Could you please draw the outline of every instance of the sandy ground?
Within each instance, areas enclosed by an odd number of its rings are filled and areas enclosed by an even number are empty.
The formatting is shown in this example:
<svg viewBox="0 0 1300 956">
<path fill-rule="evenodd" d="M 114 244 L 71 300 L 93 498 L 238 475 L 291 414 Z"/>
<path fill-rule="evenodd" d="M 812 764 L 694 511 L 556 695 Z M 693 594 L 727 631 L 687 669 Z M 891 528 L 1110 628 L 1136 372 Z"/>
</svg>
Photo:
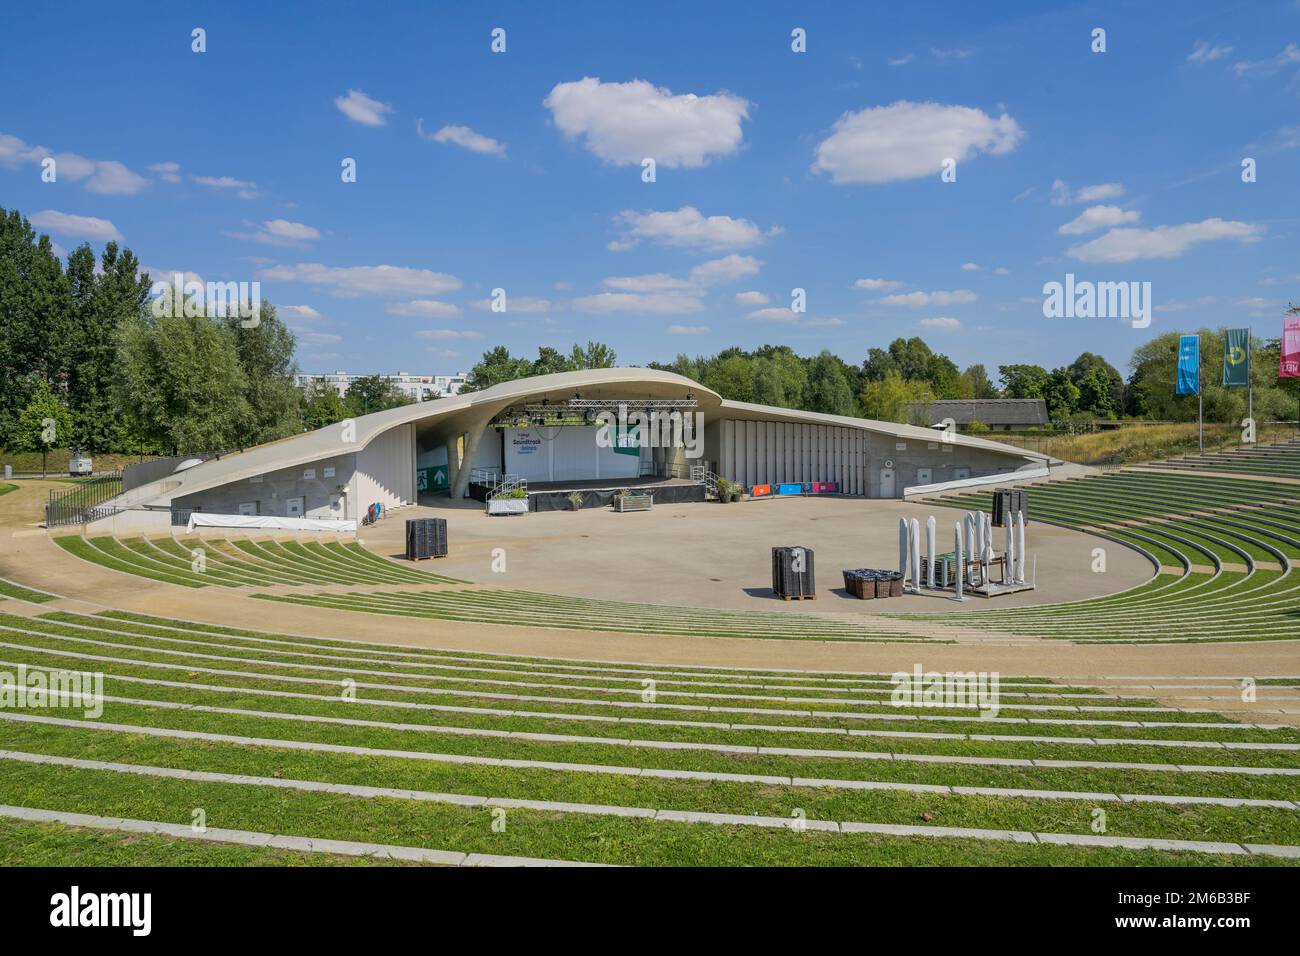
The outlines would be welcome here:
<svg viewBox="0 0 1300 956">
<path fill-rule="evenodd" d="M 898 569 L 898 519 L 918 520 L 925 552 L 925 519 L 936 517 L 936 546 L 941 553 L 953 550 L 954 525 L 964 514 L 955 509 L 883 500 L 811 497 L 747 501 L 733 504 L 697 503 L 658 506 L 649 512 L 619 513 L 607 507 L 489 518 L 477 502 L 445 502 L 437 506 L 405 509 L 358 535 L 367 547 L 394 558 L 404 553 L 404 518 L 435 516 L 447 518 L 451 554 L 430 563 L 437 572 L 493 586 L 507 586 L 567 595 L 680 606 L 749 610 L 867 614 L 911 612 L 944 613 L 993 606 L 1001 608 L 1081 600 L 1121 591 L 1147 580 L 1154 573 L 1151 563 L 1131 549 L 1075 531 L 1030 522 L 1027 540 L 1027 578 L 1036 562 L 1039 590 L 959 604 L 942 596 L 910 596 L 886 601 L 860 601 L 843 591 L 841 569 L 862 567 Z M 813 550 L 818 588 L 817 604 L 784 601 L 771 593 L 771 547 L 796 544 Z M 1106 548 L 1106 573 L 1092 573 L 1093 548 Z M 995 551 L 1004 550 L 1004 529 L 993 528 Z M 505 572 L 493 572 L 494 558 L 504 558 Z"/>
<path fill-rule="evenodd" d="M 936 624 L 932 636 L 958 640 L 950 644 L 856 644 L 607 633 L 407 619 L 264 602 L 227 588 L 187 589 L 105 569 L 63 553 L 39 526 L 40 507 L 52 482 L 22 481 L 19 490 L 0 498 L 0 577 L 65 596 L 66 600 L 38 606 L 16 601 L 3 602 L 0 609 L 9 613 L 37 613 L 57 607 L 86 611 L 115 608 L 284 633 L 481 652 L 639 663 L 889 673 L 919 665 L 928 670 L 984 670 L 1016 675 L 1077 679 L 1106 677 L 1215 678 L 1300 675 L 1300 641 L 1182 645 L 1077 645 L 1059 641 L 1023 640 L 1013 643 L 963 641 L 961 629 Z M 462 530 L 480 518 L 468 509 L 456 519 L 457 533 L 466 533 L 465 549 L 488 547 L 489 540 L 515 534 L 527 568 L 531 551 L 540 554 L 549 538 L 532 529 L 554 526 L 560 546 L 572 550 L 583 532 L 574 522 L 636 520 L 639 515 L 557 513 L 552 521 L 530 523 L 547 515 L 481 521 L 518 526 L 472 536 Z M 797 543 L 827 548 L 828 557 L 859 533 L 834 528 L 833 505 L 856 502 L 808 501 L 802 511 L 757 516 L 762 521 L 802 520 L 808 530 Z M 1201 690 L 1143 691 L 1138 696 L 1155 696 L 1181 706 L 1206 706 L 1258 720 L 1300 724 L 1300 714 L 1277 713 L 1294 706 L 1265 698 L 1254 704 L 1196 700 Z M 402 525 L 395 518 L 367 544 L 377 551 Z M 695 521 L 671 518 L 672 509 L 665 509 L 672 524 L 696 541 L 708 533 L 690 527 Z M 1087 536 L 1063 535 L 1060 560 L 1069 561 L 1073 538 Z M 886 517 L 871 518 L 864 507 L 855 512 L 853 521 L 890 523 Z M 545 589 L 545 585 L 520 577 L 509 584 Z M 419 566 L 453 571 L 450 561 L 434 561 Z M 1048 583 L 1045 561 L 1039 560 L 1040 586 Z M 694 505 L 703 511 L 725 510 L 734 506 Z M 594 566 L 601 564 L 599 551 L 590 543 Z M 775 609 L 778 602 L 762 601 L 761 608 Z M 921 607 L 898 600 L 899 609 Z M 821 603 L 800 605 L 805 614 Z M 1108 551 L 1113 568 L 1117 549 Z M 1034 535 L 1047 537 L 1041 525 Z"/>
</svg>

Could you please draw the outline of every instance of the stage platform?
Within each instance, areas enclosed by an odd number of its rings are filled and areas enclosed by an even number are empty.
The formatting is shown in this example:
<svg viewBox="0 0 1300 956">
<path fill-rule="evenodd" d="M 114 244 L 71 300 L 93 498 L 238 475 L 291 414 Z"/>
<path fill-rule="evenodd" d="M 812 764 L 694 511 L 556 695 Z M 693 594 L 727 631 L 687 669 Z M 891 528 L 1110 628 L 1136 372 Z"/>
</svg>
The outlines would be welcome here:
<svg viewBox="0 0 1300 956">
<path fill-rule="evenodd" d="M 582 479 L 548 482 L 528 482 L 529 511 L 572 510 L 568 496 L 575 491 L 583 496 L 582 508 L 609 507 L 615 495 L 623 489 L 652 494 L 655 505 L 706 501 L 705 486 L 701 483 L 679 478 L 639 477 L 614 479 Z M 486 501 L 487 487 L 470 484 L 470 498 Z"/>
</svg>

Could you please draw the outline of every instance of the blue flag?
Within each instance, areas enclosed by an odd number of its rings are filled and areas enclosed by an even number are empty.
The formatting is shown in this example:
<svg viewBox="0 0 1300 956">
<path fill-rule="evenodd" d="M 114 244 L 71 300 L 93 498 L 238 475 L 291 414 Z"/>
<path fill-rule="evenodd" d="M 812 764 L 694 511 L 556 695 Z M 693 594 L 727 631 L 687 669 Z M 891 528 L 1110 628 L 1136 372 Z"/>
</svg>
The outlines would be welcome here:
<svg viewBox="0 0 1300 956">
<path fill-rule="evenodd" d="M 1181 335 L 1180 339 L 1178 357 L 1176 394 L 1199 394 L 1199 335 Z"/>
</svg>

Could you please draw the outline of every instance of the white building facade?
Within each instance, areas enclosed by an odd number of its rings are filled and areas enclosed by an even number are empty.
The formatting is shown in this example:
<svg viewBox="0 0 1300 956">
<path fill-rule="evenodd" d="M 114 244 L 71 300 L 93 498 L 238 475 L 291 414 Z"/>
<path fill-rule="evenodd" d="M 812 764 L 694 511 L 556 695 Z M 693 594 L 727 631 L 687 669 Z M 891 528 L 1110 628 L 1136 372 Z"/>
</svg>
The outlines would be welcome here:
<svg viewBox="0 0 1300 956">
<path fill-rule="evenodd" d="M 463 372 L 446 375 L 413 375 L 404 371 L 393 375 L 380 376 L 413 401 L 423 401 L 436 398 L 458 395 L 467 380 L 467 373 Z M 295 376 L 295 385 L 306 390 L 319 382 L 333 387 L 341 397 L 345 395 L 351 384 L 358 379 L 369 376 L 339 370 L 331 373 L 303 373 Z"/>
</svg>

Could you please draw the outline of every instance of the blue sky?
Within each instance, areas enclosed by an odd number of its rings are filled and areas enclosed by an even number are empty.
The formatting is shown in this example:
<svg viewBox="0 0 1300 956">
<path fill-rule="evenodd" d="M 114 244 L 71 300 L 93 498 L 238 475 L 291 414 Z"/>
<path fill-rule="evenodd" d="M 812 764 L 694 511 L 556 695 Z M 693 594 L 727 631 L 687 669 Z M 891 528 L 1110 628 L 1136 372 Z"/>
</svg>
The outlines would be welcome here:
<svg viewBox="0 0 1300 956">
<path fill-rule="evenodd" d="M 1300 300 L 1300 2 L 1006 3 L 858 4 L 600 3 L 37 4 L 10 11 L 0 42 L 0 206 L 19 208 L 65 249 L 119 235 L 153 273 L 191 272 L 205 280 L 257 281 L 299 334 L 303 370 L 447 372 L 468 368 L 492 344 L 531 356 L 539 345 L 600 339 L 629 364 L 773 342 L 810 354 L 828 346 L 852 363 L 898 336 L 919 334 L 959 363 L 1063 365 L 1087 348 L 1124 368 L 1134 347 L 1157 333 L 1204 324 L 1250 324 L 1259 336 L 1276 335 L 1287 299 Z M 1146 330 L 1115 319 L 1044 318 L 1043 283 L 1077 280 L 1151 282 L 1156 313 Z M 506 313 L 485 309 L 492 288 L 506 289 Z M 42 157 L 55 157 L 58 181 L 42 182 Z M 940 162 L 956 157 L 956 182 L 941 182 Z M 793 288 L 806 290 L 807 312 L 790 312 Z M 357 182 L 341 182 L 343 158 L 356 159 Z M 641 158 L 656 158 L 656 181 L 643 183 Z M 1241 182 L 1244 157 L 1256 159 L 1257 182 Z M 792 29 L 806 30 L 806 53 L 791 51 Z M 207 52 L 191 51 L 193 28 L 205 29 Z M 505 29 L 506 52 L 491 52 L 492 29 Z M 1091 52 L 1095 27 L 1106 29 L 1106 52 Z"/>
</svg>

